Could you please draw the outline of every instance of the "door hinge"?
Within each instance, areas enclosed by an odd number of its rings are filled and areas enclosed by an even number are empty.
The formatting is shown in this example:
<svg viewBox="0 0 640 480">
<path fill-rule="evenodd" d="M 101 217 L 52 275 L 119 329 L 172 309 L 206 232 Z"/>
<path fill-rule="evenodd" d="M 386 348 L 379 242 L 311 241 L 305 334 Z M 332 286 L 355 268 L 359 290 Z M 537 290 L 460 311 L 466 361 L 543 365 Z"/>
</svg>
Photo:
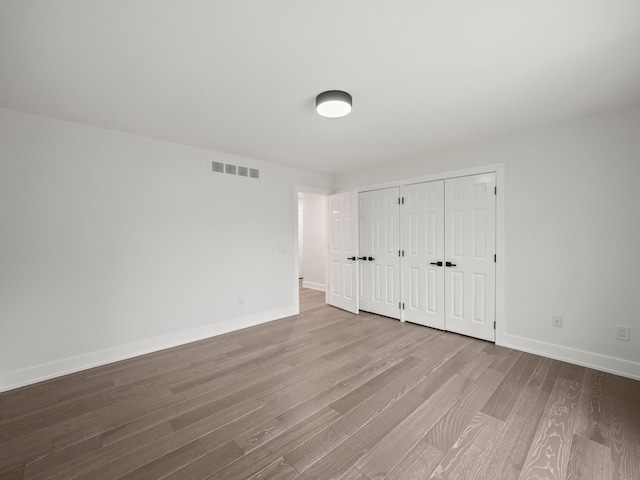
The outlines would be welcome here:
<svg viewBox="0 0 640 480">
<path fill-rule="evenodd" d="M 401 302 L 399 302 L 399 309 L 404 310 L 405 308 L 405 304 Z"/>
<path fill-rule="evenodd" d="M 404 257 L 405 255 L 405 251 L 403 250 L 399 250 L 398 252 L 398 256 L 400 257 Z"/>
<path fill-rule="evenodd" d="M 494 195 L 497 195 L 497 187 L 498 186 L 494 187 Z"/>
<path fill-rule="evenodd" d="M 498 262 L 497 261 L 497 254 L 494 254 L 494 263 Z"/>
<path fill-rule="evenodd" d="M 400 204 L 404 204 L 405 203 L 404 198 L 405 197 L 400 197 L 399 196 L 398 201 L 399 206 Z"/>
<path fill-rule="evenodd" d="M 494 331 L 496 328 L 496 321 L 494 321 Z"/>
</svg>

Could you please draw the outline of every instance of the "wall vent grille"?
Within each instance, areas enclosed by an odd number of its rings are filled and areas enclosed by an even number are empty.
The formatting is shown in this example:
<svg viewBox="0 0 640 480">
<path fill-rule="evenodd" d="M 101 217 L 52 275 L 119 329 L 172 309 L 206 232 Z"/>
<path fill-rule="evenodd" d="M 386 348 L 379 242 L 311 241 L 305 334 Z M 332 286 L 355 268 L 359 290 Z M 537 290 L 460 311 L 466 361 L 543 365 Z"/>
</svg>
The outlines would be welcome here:
<svg viewBox="0 0 640 480">
<path fill-rule="evenodd" d="M 213 161 L 211 164 L 211 168 L 213 173 L 224 173 L 224 163 L 220 162 Z"/>
<path fill-rule="evenodd" d="M 260 179 L 260 173 L 259 169 L 251 168 L 243 166 L 215 161 L 211 161 L 209 167 L 211 173 L 220 174 L 253 179 Z"/>
</svg>

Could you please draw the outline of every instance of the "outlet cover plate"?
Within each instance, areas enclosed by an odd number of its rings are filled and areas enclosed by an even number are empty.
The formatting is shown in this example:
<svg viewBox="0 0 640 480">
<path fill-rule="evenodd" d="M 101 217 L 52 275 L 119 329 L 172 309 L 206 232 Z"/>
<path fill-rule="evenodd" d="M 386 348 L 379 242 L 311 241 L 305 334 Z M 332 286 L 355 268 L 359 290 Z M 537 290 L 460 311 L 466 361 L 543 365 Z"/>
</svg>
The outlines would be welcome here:
<svg viewBox="0 0 640 480">
<path fill-rule="evenodd" d="M 558 328 L 562 328 L 563 324 L 563 319 L 561 315 L 552 315 L 552 324 L 553 326 Z"/>
<path fill-rule="evenodd" d="M 618 325 L 616 325 L 616 338 L 620 340 L 629 341 L 630 339 L 630 327 L 626 326 Z"/>
</svg>

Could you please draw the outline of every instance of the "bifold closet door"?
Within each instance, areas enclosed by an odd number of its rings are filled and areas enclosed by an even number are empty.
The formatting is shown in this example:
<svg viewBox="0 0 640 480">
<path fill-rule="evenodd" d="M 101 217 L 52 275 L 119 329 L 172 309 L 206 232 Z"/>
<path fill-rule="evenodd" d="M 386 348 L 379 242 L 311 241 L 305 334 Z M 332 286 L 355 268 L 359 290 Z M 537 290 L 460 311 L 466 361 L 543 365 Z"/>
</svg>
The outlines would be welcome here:
<svg viewBox="0 0 640 480">
<path fill-rule="evenodd" d="M 443 262 L 445 257 L 444 246 L 444 180 L 411 185 L 404 187 L 403 226 L 404 249 L 403 266 L 404 320 L 442 330 L 445 328 L 444 321 L 445 291 Z"/>
<path fill-rule="evenodd" d="M 495 196 L 496 178 L 494 173 L 454 178 L 445 180 L 445 330 L 495 342 L 495 303 L 496 203 Z"/>
<path fill-rule="evenodd" d="M 329 196 L 328 200 L 329 216 L 329 264 L 327 298 L 327 303 L 353 313 L 358 313 L 358 280 L 357 257 L 358 225 L 358 201 L 356 193 L 348 192 Z"/>
<path fill-rule="evenodd" d="M 359 257 L 358 264 L 360 275 L 359 309 L 398 319 L 400 318 L 400 259 L 399 255 L 400 223 L 399 187 L 359 193 Z"/>
</svg>

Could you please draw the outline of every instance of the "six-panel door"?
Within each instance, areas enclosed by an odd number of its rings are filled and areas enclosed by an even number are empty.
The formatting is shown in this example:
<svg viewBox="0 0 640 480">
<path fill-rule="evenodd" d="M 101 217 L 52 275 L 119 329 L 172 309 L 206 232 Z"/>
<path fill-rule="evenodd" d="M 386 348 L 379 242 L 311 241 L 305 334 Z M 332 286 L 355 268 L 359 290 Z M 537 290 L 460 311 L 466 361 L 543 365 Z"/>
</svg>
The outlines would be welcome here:
<svg viewBox="0 0 640 480">
<path fill-rule="evenodd" d="M 328 275 L 329 283 L 327 291 L 327 303 L 354 313 L 358 313 L 358 278 L 357 261 L 358 217 L 358 211 L 357 194 L 349 192 L 328 196 L 329 220 L 329 262 Z"/>
<path fill-rule="evenodd" d="M 403 232 L 404 243 L 403 276 L 404 320 L 443 330 L 444 328 L 444 272 L 443 263 L 445 255 L 444 248 L 444 181 L 434 181 L 432 182 L 410 185 L 404 187 Z"/>
<path fill-rule="evenodd" d="M 400 217 L 399 196 L 399 187 L 359 193 L 359 251 L 361 259 L 358 261 L 360 273 L 360 309 L 365 311 L 400 319 L 400 294 L 399 221 Z"/>
<path fill-rule="evenodd" d="M 495 173 L 454 178 L 445 180 L 445 330 L 450 331 L 495 342 L 495 298 L 496 208 L 495 195 L 496 177 Z"/>
</svg>

